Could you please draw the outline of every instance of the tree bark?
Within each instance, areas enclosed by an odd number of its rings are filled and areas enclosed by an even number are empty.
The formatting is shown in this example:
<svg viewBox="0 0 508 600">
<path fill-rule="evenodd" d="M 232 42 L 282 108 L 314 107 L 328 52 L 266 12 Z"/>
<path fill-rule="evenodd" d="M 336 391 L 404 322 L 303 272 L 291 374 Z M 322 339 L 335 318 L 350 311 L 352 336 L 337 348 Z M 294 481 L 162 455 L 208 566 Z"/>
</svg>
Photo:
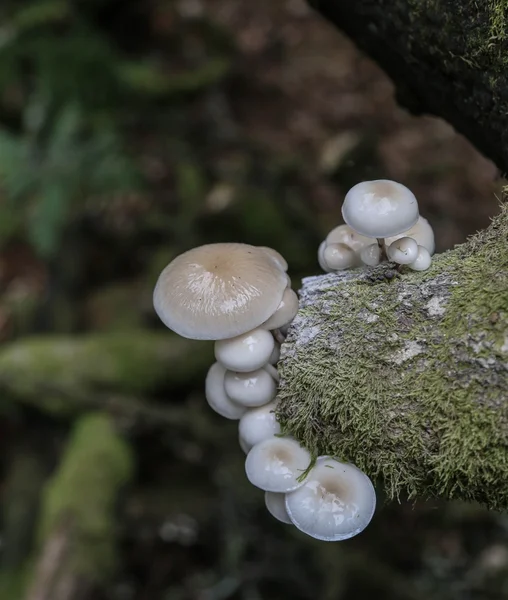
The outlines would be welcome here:
<svg viewBox="0 0 508 600">
<path fill-rule="evenodd" d="M 506 205 L 488 228 L 452 251 L 434 257 L 431 269 L 422 273 L 403 270 L 399 277 L 388 279 L 384 275 L 393 275 L 389 264 L 304 279 L 299 312 L 292 325 L 282 351 L 278 417 L 285 431 L 303 442 L 315 455 L 329 454 L 354 463 L 372 477 L 382 477 L 389 495 L 434 496 L 477 501 L 491 507 L 508 510 L 508 319 L 508 209 Z"/>
<path fill-rule="evenodd" d="M 343 31 L 363 50 L 377 62 L 395 83 L 399 103 L 417 114 L 425 112 L 444 118 L 466 137 L 504 172 L 508 172 L 508 80 L 506 76 L 508 65 L 508 6 L 505 0 L 462 0 L 458 2 L 454 0 L 309 0 L 312 6 Z"/>
</svg>

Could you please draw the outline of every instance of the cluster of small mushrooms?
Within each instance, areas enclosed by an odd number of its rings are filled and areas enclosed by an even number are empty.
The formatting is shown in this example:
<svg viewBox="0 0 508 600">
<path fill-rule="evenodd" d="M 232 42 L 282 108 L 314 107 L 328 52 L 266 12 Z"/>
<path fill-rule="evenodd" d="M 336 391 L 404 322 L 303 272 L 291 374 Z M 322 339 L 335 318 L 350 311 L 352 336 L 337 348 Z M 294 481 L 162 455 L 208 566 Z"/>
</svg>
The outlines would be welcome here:
<svg viewBox="0 0 508 600">
<path fill-rule="evenodd" d="M 318 251 L 318 261 L 322 269 L 327 272 L 343 270 L 364 265 L 375 266 L 388 259 L 400 266 L 407 265 L 411 270 L 422 271 L 428 269 L 431 264 L 431 257 L 435 249 L 433 230 L 426 219 L 420 216 L 417 201 L 413 193 L 406 187 L 399 183 L 388 180 L 373 180 L 359 183 L 349 190 L 343 202 L 342 213 L 345 223 L 333 229 L 321 244 Z"/>
<path fill-rule="evenodd" d="M 287 273 L 288 265 L 282 255 L 270 248 L 237 243 L 216 243 L 195 248 L 178 256 L 162 271 L 154 291 L 154 307 L 159 317 L 167 327 L 183 337 L 199 340 L 215 340 L 215 360 L 206 377 L 205 396 L 211 408 L 226 419 L 239 420 L 239 444 L 246 454 L 245 471 L 250 482 L 265 492 L 266 507 L 274 517 L 319 540 L 336 541 L 348 539 L 360 533 L 369 523 L 374 513 L 376 500 L 374 488 L 368 476 L 352 464 L 340 462 L 333 457 L 321 456 L 315 460 L 294 438 L 282 435 L 275 415 L 278 374 L 276 367 L 287 329 L 298 310 L 298 299 Z M 395 182 L 379 180 L 357 184 L 346 196 L 343 207 L 344 224 L 333 230 L 319 249 L 319 263 L 326 272 L 364 265 L 376 265 L 387 259 L 416 270 L 428 269 L 434 248 L 433 232 L 426 220 L 420 217 L 415 197 L 407 188 Z"/>
</svg>

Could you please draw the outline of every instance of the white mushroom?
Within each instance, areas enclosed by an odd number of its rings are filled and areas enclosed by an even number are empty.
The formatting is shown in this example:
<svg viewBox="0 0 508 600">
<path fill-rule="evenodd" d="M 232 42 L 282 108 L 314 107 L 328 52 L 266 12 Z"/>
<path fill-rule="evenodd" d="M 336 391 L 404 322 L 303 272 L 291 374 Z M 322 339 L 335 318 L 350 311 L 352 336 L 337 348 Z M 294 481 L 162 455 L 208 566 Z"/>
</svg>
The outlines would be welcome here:
<svg viewBox="0 0 508 600">
<path fill-rule="evenodd" d="M 362 235 L 373 238 L 380 239 L 396 235 L 409 229 L 416 224 L 419 216 L 417 200 L 412 192 L 402 184 L 388 180 L 363 181 L 350 189 L 345 198 L 342 208 L 342 214 L 345 221 L 350 227 Z"/>
<path fill-rule="evenodd" d="M 230 339 L 222 340 L 217 341 L 214 346 L 216 359 L 227 369 L 231 371 L 244 372 L 248 372 L 256 370 L 267 364 L 273 351 L 275 344 L 274 338 L 270 332 L 264 329 L 258 328 Z"/>
<path fill-rule="evenodd" d="M 270 492 L 266 491 L 265 494 L 265 503 L 266 507 L 272 516 L 283 523 L 288 524 L 292 523 L 287 513 L 285 505 L 285 495 L 281 493 Z"/>
<path fill-rule="evenodd" d="M 281 302 L 287 283 L 287 274 L 267 251 L 246 244 L 222 243 L 202 246 L 188 251 L 175 258 L 161 273 L 154 291 L 154 306 L 158 315 L 166 326 L 185 338 L 220 340 L 234 337 L 256 328 L 273 314 Z"/>
<path fill-rule="evenodd" d="M 362 249 L 359 254 L 361 260 L 365 265 L 370 266 L 377 266 L 381 261 L 382 254 L 381 249 L 378 243 L 374 243 L 363 248 Z"/>
<path fill-rule="evenodd" d="M 257 407 L 265 405 L 272 401 L 276 397 L 277 387 L 276 383 L 272 377 L 265 369 L 261 368 L 254 371 L 245 373 L 230 371 L 226 371 L 224 382 L 225 391 L 229 398 L 240 405 L 247 407 Z"/>
<path fill-rule="evenodd" d="M 226 369 L 219 363 L 214 363 L 209 370 L 205 382 L 205 396 L 208 403 L 215 412 L 228 419 L 235 420 L 239 419 L 247 412 L 247 408 L 236 403 L 228 397 L 225 391 L 225 377 Z"/>
<path fill-rule="evenodd" d="M 422 271 L 426 270 L 430 267 L 432 260 L 429 252 L 426 248 L 422 246 L 418 246 L 418 251 L 417 256 L 414 262 L 410 263 L 408 266 L 413 270 L 418 271 Z"/>
<path fill-rule="evenodd" d="M 292 321 L 297 313 L 299 305 L 298 296 L 289 286 L 284 292 L 281 302 L 272 316 L 260 326 L 269 330 L 274 330 L 286 325 Z"/>
<path fill-rule="evenodd" d="M 418 253 L 418 246 L 416 241 L 410 237 L 401 237 L 392 243 L 387 249 L 387 255 L 390 260 L 402 265 L 410 264 L 416 260 Z"/>
<path fill-rule="evenodd" d="M 387 238 L 385 241 L 388 246 L 401 237 L 409 237 L 414 239 L 418 245 L 426 248 L 431 256 L 435 251 L 435 239 L 433 230 L 427 219 L 421 216 L 420 216 L 416 224 L 408 230 L 399 234 L 396 236 Z"/>
<path fill-rule="evenodd" d="M 367 237 L 360 234 L 346 224 L 342 224 L 330 231 L 325 241 L 327 245 L 332 244 L 344 244 L 354 251 L 358 253 L 365 247 L 375 242 L 375 239 L 371 237 Z"/>
<path fill-rule="evenodd" d="M 350 538 L 360 533 L 369 524 L 375 511 L 376 499 L 375 491 L 371 481 L 362 471 L 353 465 L 341 463 L 327 456 L 319 458 L 303 484 L 300 488 L 286 495 L 286 509 L 293 524 L 303 532 L 317 539 L 327 541 L 338 541 Z"/>
<path fill-rule="evenodd" d="M 278 252 L 272 248 L 264 246 L 257 247 L 267 253 L 274 262 L 284 271 L 288 271 L 288 264 L 284 257 Z"/>
<path fill-rule="evenodd" d="M 297 480 L 309 466 L 311 459 L 309 453 L 294 440 L 290 438 L 272 437 L 257 444 L 250 450 L 247 456 L 245 466 L 247 476 L 250 482 L 255 486 L 266 491 L 278 492 L 283 493 L 294 490 L 304 484 Z"/>
<path fill-rule="evenodd" d="M 323 261 L 328 268 L 335 271 L 347 269 L 351 268 L 357 265 L 359 261 L 355 252 L 345 244 L 341 243 L 333 243 L 327 245 L 323 253 Z"/>
<path fill-rule="evenodd" d="M 239 424 L 239 434 L 246 447 L 251 448 L 262 441 L 272 437 L 280 433 L 280 426 L 275 416 L 276 402 L 270 402 L 269 404 L 253 409 L 247 411 L 242 417 Z"/>
<path fill-rule="evenodd" d="M 324 254 L 326 247 L 327 246 L 326 241 L 322 241 L 318 249 L 318 255 L 317 255 L 320 268 L 327 273 L 333 271 L 327 265 L 324 259 Z"/>
<path fill-rule="evenodd" d="M 280 355 L 281 345 L 277 342 L 274 343 L 274 348 L 268 362 L 272 365 L 276 365 L 280 359 Z"/>
</svg>

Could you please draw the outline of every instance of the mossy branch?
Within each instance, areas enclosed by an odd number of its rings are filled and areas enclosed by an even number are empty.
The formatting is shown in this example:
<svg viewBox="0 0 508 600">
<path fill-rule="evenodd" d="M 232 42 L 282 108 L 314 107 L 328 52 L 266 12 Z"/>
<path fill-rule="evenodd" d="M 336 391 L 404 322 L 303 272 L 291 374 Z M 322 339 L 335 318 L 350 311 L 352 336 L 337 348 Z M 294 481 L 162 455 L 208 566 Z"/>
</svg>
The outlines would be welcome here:
<svg viewBox="0 0 508 600">
<path fill-rule="evenodd" d="M 83 417 L 78 421 L 70 438 L 61 464 L 47 485 L 43 495 L 39 533 L 40 553 L 36 563 L 33 581 L 27 595 L 28 600 L 72 600 L 81 596 L 82 592 L 101 582 L 111 575 L 116 562 L 115 539 L 115 507 L 119 492 L 131 476 L 133 468 L 133 459 L 129 445 L 115 431 L 108 417 L 99 413 L 93 413 Z"/>
<path fill-rule="evenodd" d="M 416 113 L 426 112 L 444 118 L 473 143 L 504 172 L 508 172 L 508 86 L 506 76 L 508 65 L 508 0 L 460 0 L 309 0 L 310 4 L 344 32 L 382 67 L 395 83 L 399 103 Z"/>
<path fill-rule="evenodd" d="M 60 416 L 72 415 L 93 408 L 100 408 L 130 419 L 140 419 L 163 424 L 175 424 L 181 416 L 176 409 L 151 405 L 137 398 L 138 394 L 146 394 L 159 389 L 169 389 L 204 376 L 213 358 L 212 346 L 183 339 L 169 333 L 140 330 L 127 332 L 96 334 L 84 336 L 45 336 L 21 340 L 5 347 L 0 353 L 0 395 L 4 401 L 11 399 L 33 405 L 45 412 Z"/>
<path fill-rule="evenodd" d="M 508 509 L 508 444 L 508 209 L 506 204 L 489 228 L 455 249 L 435 257 L 429 271 L 420 273 L 403 270 L 399 279 L 382 280 L 387 265 L 304 279 L 300 309 L 282 350 L 279 418 L 285 431 L 292 434 L 316 454 L 331 454 L 356 464 L 374 478 L 382 477 L 389 495 L 434 496 L 476 501 L 497 509 Z"/>
</svg>

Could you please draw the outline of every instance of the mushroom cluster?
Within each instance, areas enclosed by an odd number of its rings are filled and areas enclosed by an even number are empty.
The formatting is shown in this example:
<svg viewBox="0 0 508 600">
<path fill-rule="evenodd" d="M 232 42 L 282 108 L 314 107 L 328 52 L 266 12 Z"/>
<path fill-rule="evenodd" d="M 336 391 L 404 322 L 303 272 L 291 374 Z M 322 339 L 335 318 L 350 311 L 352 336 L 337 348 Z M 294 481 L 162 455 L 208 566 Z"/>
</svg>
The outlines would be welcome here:
<svg viewBox="0 0 508 600">
<path fill-rule="evenodd" d="M 410 269 L 421 271 L 428 269 L 431 263 L 431 257 L 435 250 L 433 230 L 427 220 L 419 215 L 418 203 L 413 193 L 400 183 L 388 180 L 373 180 L 359 183 L 349 190 L 345 197 L 342 208 L 342 213 L 345 223 L 332 230 L 321 244 L 318 251 L 318 261 L 322 269 L 327 272 L 342 270 L 363 265 L 374 266 L 387 259 L 400 265 L 407 265 Z"/>
<path fill-rule="evenodd" d="M 298 312 L 298 297 L 291 287 L 285 259 L 273 249 L 233 243 L 203 245 L 178 256 L 162 271 L 154 291 L 154 308 L 165 325 L 183 337 L 200 340 L 214 340 L 216 361 L 209 369 L 205 383 L 205 396 L 212 409 L 225 418 L 239 421 L 239 445 L 247 455 L 245 467 L 247 477 L 252 484 L 265 492 L 265 501 L 268 511 L 280 521 L 293 524 L 304 533 L 321 540 L 336 541 L 350 538 L 364 529 L 373 517 L 376 500 L 374 489 L 368 477 L 353 465 L 341 463 L 330 457 L 319 457 L 312 467 L 310 453 L 292 438 L 282 436 L 275 416 L 278 375 L 276 367 L 285 330 Z"/>
</svg>

